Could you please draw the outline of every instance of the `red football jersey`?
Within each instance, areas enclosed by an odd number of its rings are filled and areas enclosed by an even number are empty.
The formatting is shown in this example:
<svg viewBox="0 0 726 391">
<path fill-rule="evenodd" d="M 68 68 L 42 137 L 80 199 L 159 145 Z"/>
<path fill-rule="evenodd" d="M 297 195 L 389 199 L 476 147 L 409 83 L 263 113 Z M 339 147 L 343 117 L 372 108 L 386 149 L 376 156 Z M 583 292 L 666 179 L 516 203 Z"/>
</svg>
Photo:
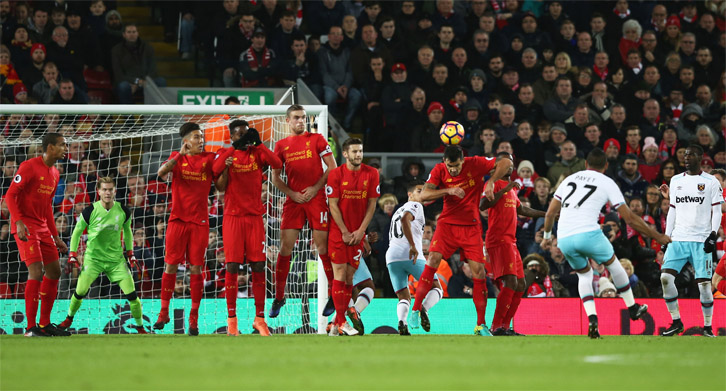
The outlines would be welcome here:
<svg viewBox="0 0 726 391">
<path fill-rule="evenodd" d="M 298 136 L 293 135 L 279 141 L 275 145 L 275 153 L 280 159 L 284 165 L 284 169 L 287 176 L 287 186 L 294 191 L 300 192 L 306 188 L 314 185 L 319 180 L 323 173 L 322 157 L 332 154 L 332 150 L 323 136 L 316 133 L 306 132 Z"/>
<path fill-rule="evenodd" d="M 202 224 L 208 224 L 208 198 L 213 177 L 213 165 L 216 154 L 209 152 L 203 152 L 194 156 L 190 155 L 181 156 L 176 150 L 170 155 L 169 159 L 176 157 L 177 163 L 172 170 L 172 207 L 169 221 L 178 220 L 189 223 Z"/>
<path fill-rule="evenodd" d="M 282 167 L 281 160 L 263 144 L 255 147 L 250 147 L 246 150 L 220 149 L 214 165 L 214 175 L 219 176 L 226 166 L 225 161 L 229 156 L 233 157 L 233 164 L 228 167 L 228 179 L 224 204 L 224 215 L 233 215 L 237 216 L 252 215 L 262 216 L 266 211 L 261 199 L 261 189 L 263 178 L 263 171 L 265 164 L 277 169 Z"/>
<path fill-rule="evenodd" d="M 512 243 L 516 241 L 517 216 L 517 209 L 521 204 L 514 189 L 511 189 L 501 197 L 497 203 L 488 209 L 488 223 L 489 228 L 486 234 L 486 246 L 493 246 L 503 242 L 508 243 Z M 495 183 L 494 192 L 500 191 L 507 186 L 509 182 L 504 180 L 500 180 Z"/>
<path fill-rule="evenodd" d="M 444 206 L 439 221 L 456 225 L 480 225 L 479 203 L 483 192 L 484 182 L 483 177 L 488 174 L 495 166 L 495 159 L 491 158 L 475 156 L 476 157 L 465 157 L 462 170 L 458 176 L 452 177 L 449 173 L 444 163 L 439 163 L 434 166 L 427 181 L 441 189 L 456 187 L 462 188 L 465 192 L 464 199 L 448 195 L 444 196 Z"/>
<path fill-rule="evenodd" d="M 16 222 L 21 219 L 31 233 L 49 232 L 54 236 L 58 236 L 53 214 L 53 200 L 59 179 L 59 171 L 54 167 L 47 167 L 41 156 L 33 158 L 21 163 L 5 197 L 11 217 L 11 233 L 16 234 Z"/>
<path fill-rule="evenodd" d="M 365 217 L 369 199 L 375 199 L 380 196 L 379 175 L 377 169 L 361 163 L 360 169 L 355 171 L 350 171 L 345 163 L 331 171 L 328 177 L 327 186 L 326 190 L 329 198 L 337 198 L 339 208 L 345 224 L 349 232 L 353 232 L 359 228 Z M 342 240 L 342 233 L 336 223 L 334 222 L 330 224 L 330 237 L 338 240 Z"/>
</svg>

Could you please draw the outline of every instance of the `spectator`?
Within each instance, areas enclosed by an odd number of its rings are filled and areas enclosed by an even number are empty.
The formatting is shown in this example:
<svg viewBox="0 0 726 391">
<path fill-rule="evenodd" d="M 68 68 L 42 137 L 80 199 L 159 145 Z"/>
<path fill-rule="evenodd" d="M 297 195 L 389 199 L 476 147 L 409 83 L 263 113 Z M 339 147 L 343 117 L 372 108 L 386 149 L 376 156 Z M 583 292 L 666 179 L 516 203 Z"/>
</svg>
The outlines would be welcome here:
<svg viewBox="0 0 726 391">
<path fill-rule="evenodd" d="M 451 61 L 452 65 L 450 78 L 452 83 L 455 85 L 466 85 L 470 79 L 471 69 L 467 66 L 468 62 L 467 51 L 462 47 L 456 47 L 451 52 Z"/>
<path fill-rule="evenodd" d="M 333 27 L 340 26 L 345 15 L 345 11 L 342 2 L 336 2 L 336 0 L 322 0 L 311 5 L 308 12 L 305 16 L 305 21 L 308 28 L 312 34 L 323 35 L 329 32 Z M 342 41 L 342 29 L 341 31 L 341 43 Z"/>
<path fill-rule="evenodd" d="M 472 296 L 473 288 L 472 274 L 468 263 L 463 263 L 458 271 L 452 275 L 448 285 L 448 293 L 450 298 L 468 298 Z"/>
<path fill-rule="evenodd" d="M 50 38 L 51 31 L 49 31 L 48 24 L 49 15 L 46 9 L 42 7 L 36 7 L 33 11 L 31 24 L 28 24 L 30 40 L 35 43 L 47 43 L 49 36 Z"/>
<path fill-rule="evenodd" d="M 27 28 L 23 25 L 19 25 L 15 27 L 12 40 L 10 43 L 9 48 L 15 68 L 19 70 L 30 65 L 31 61 L 31 49 L 34 43 L 34 42 L 30 40 Z"/>
<path fill-rule="evenodd" d="M 242 88 L 276 86 L 279 67 L 279 60 L 274 50 L 270 49 L 266 46 L 266 36 L 264 31 L 258 30 L 253 33 L 251 40 L 251 46 L 240 55 L 239 62 L 239 71 Z"/>
<path fill-rule="evenodd" d="M 560 145 L 560 160 L 556 162 L 549 168 L 547 176 L 551 183 L 559 184 L 560 181 L 571 174 L 586 169 L 585 160 L 577 156 L 577 148 L 574 142 L 568 140 Z"/>
<path fill-rule="evenodd" d="M 72 48 L 84 48 L 81 52 L 83 56 L 83 63 L 88 66 L 95 68 L 98 72 L 104 69 L 104 63 L 98 38 L 93 32 L 90 26 L 82 24 L 81 12 L 74 7 L 70 7 L 66 14 L 69 38 L 68 36 L 68 46 Z"/>
<path fill-rule="evenodd" d="M 320 50 L 318 54 L 319 60 L 320 72 L 323 78 L 324 102 L 325 104 L 334 108 L 338 99 L 346 100 L 346 105 L 343 125 L 345 129 L 350 129 L 353 118 L 362 100 L 362 94 L 356 89 L 351 87 L 353 83 L 353 77 L 351 69 L 350 51 L 346 48 L 341 47 L 343 36 L 341 27 L 334 26 L 330 28 L 328 36 L 328 41 Z"/>
<path fill-rule="evenodd" d="M 408 195 L 407 194 L 408 185 L 413 181 L 421 181 L 426 179 L 427 174 L 425 168 L 425 166 L 420 158 L 414 157 L 406 157 L 401 166 L 401 171 L 402 175 L 393 178 L 394 195 L 396 199 L 407 199 Z M 403 195 L 407 198 L 402 198 Z"/>
<path fill-rule="evenodd" d="M 362 85 L 358 86 L 364 97 L 365 101 L 364 127 L 367 131 L 366 140 L 366 149 L 371 150 L 378 150 L 384 144 L 393 145 L 401 145 L 391 141 L 396 134 L 389 134 L 383 131 L 384 123 L 384 113 L 381 105 L 382 101 L 383 92 L 386 85 L 391 85 L 387 78 L 387 74 L 384 70 L 384 61 L 379 54 L 373 54 L 370 59 L 369 64 L 369 69 L 366 75 L 366 78 Z M 401 74 L 406 72 L 397 69 L 396 76 L 398 81 L 405 83 L 405 76 Z M 410 96 L 410 92 L 404 95 L 404 99 Z M 399 133 L 405 138 L 405 130 Z M 385 142 L 384 139 L 390 139 Z"/>
<path fill-rule="evenodd" d="M 546 174 L 549 169 L 560 157 L 560 147 L 567 139 L 567 132 L 564 125 L 560 123 L 551 124 L 550 137 L 550 141 L 544 143 L 544 158 L 548 170 L 540 171 L 541 173 Z"/>
<path fill-rule="evenodd" d="M 696 103 L 690 103 L 684 108 L 679 121 L 676 127 L 678 138 L 681 141 L 688 143 L 695 140 L 697 126 L 702 123 L 703 115 L 703 109 Z"/>
<path fill-rule="evenodd" d="M 572 117 L 568 118 L 565 122 L 565 126 L 569 139 L 576 143 L 576 145 L 582 145 L 585 140 L 584 135 L 586 126 L 590 123 L 589 112 L 588 107 L 586 103 L 578 103 L 575 107 Z"/>
<path fill-rule="evenodd" d="M 656 178 L 653 183 L 659 186 L 663 184 L 669 185 L 672 177 L 679 173 L 678 168 L 678 164 L 675 158 L 670 158 L 664 161 L 659 170 L 658 176 Z"/>
<path fill-rule="evenodd" d="M 405 122 L 412 130 L 428 122 L 427 109 L 426 104 L 425 106 L 426 98 L 425 91 L 419 87 L 415 87 L 410 96 L 410 105 L 406 106 L 405 111 Z M 408 150 L 409 143 L 407 143 L 401 148 Z"/>
<path fill-rule="evenodd" d="M 510 141 L 514 152 L 515 159 L 527 159 L 536 160 L 541 150 L 541 145 L 537 139 L 533 137 L 533 131 L 531 122 L 525 120 L 517 124 L 516 137 Z M 534 171 L 533 166 L 531 171 Z"/>
<path fill-rule="evenodd" d="M 229 19 L 227 28 L 221 34 L 216 52 L 217 55 L 216 60 L 219 68 L 222 72 L 222 80 L 225 87 L 239 87 L 236 68 L 237 68 L 241 54 L 248 49 L 251 45 L 252 36 L 255 31 L 255 19 L 251 12 L 247 10 L 242 12 L 240 16 Z M 224 17 L 227 17 L 228 12 L 232 12 L 233 7 L 225 2 L 225 7 Z"/>
<path fill-rule="evenodd" d="M 434 51 L 429 45 L 424 45 L 417 50 L 417 58 L 409 73 L 409 79 L 413 85 L 415 85 L 425 89 L 433 83 L 433 69 Z"/>
<path fill-rule="evenodd" d="M 662 49 L 662 45 L 658 45 L 658 36 L 654 31 L 650 30 L 644 32 L 641 40 L 642 44 L 639 48 L 643 60 L 646 65 L 651 65 L 662 66 L 663 62 L 664 62 L 666 53 Z"/>
<path fill-rule="evenodd" d="M 681 58 L 682 64 L 687 65 L 692 65 L 696 64 L 696 38 L 694 34 L 690 32 L 686 32 L 680 40 L 678 53 Z"/>
<path fill-rule="evenodd" d="M 122 23 L 122 19 L 120 13 L 114 9 L 105 14 L 105 25 L 103 33 L 99 37 L 99 42 L 102 53 L 102 63 L 105 69 L 112 70 L 112 49 L 117 45 L 124 41 L 123 34 L 124 27 Z"/>
<path fill-rule="evenodd" d="M 76 90 L 75 86 L 72 80 L 68 79 L 62 79 L 58 84 L 58 90 L 52 101 L 49 103 L 54 104 L 87 104 L 86 98 L 81 92 Z"/>
<path fill-rule="evenodd" d="M 642 146 L 641 142 L 642 138 L 640 133 L 640 129 L 636 126 L 628 126 L 626 129 L 626 137 L 625 154 L 634 154 L 639 157 L 642 153 L 641 146 Z"/>
<path fill-rule="evenodd" d="M 561 289 L 555 290 L 556 297 L 577 297 L 578 293 L 578 280 L 577 275 L 565 258 L 563 253 L 556 245 L 552 245 L 549 249 L 549 255 L 546 259 L 549 269 L 549 277 L 555 282 L 559 283 Z"/>
<path fill-rule="evenodd" d="M 501 83 L 504 67 L 504 61 L 502 56 L 498 54 L 495 54 L 490 57 L 488 68 L 488 75 L 487 73 L 486 78 L 488 85 L 488 89 L 491 91 L 496 91 Z"/>
<path fill-rule="evenodd" d="M 534 83 L 540 76 L 541 72 L 541 68 L 538 61 L 538 56 L 536 50 L 530 47 L 523 49 L 521 60 L 521 64 L 518 65 L 519 69 L 520 82 L 530 84 Z"/>
<path fill-rule="evenodd" d="M 535 97 L 534 102 L 540 105 L 544 105 L 553 95 L 557 74 L 555 66 L 552 64 L 544 64 L 542 68 L 541 78 L 534 82 L 533 86 Z"/>
<path fill-rule="evenodd" d="M 713 99 L 712 88 L 707 84 L 700 84 L 696 90 L 696 103 L 703 109 L 703 121 L 708 125 L 716 124 L 721 116 L 723 111 L 721 105 Z"/>
<path fill-rule="evenodd" d="M 448 74 L 448 69 L 446 65 L 442 64 L 436 64 L 433 68 L 433 83 L 424 87 L 428 98 L 432 101 L 441 102 L 448 102 L 454 95 L 455 86 L 449 81 Z"/>
<path fill-rule="evenodd" d="M 496 133 L 498 138 L 504 141 L 510 141 L 514 139 L 517 135 L 517 130 L 518 124 L 514 122 L 515 116 L 515 110 L 513 105 L 507 104 L 502 105 L 499 113 L 499 124 L 495 128 Z"/>
<path fill-rule="evenodd" d="M 372 245 L 373 255 L 377 258 L 378 262 L 377 269 L 382 270 L 385 266 L 385 254 L 388 249 L 389 243 L 388 233 L 391 227 L 391 218 L 398 204 L 398 199 L 392 194 L 388 193 L 383 195 L 377 200 L 378 207 L 375 212 L 367 231 L 369 235 L 373 233 L 377 234 L 377 240 Z"/>
<path fill-rule="evenodd" d="M 595 148 L 599 148 L 603 149 L 604 145 L 604 141 L 601 136 L 602 136 L 599 126 L 593 123 L 589 123 L 585 126 L 584 139 L 578 147 L 583 156 L 587 157 L 590 152 Z"/>
<path fill-rule="evenodd" d="M 434 150 L 442 145 L 439 135 L 439 130 L 444 122 L 444 106 L 437 102 L 431 102 L 426 112 L 428 116 L 428 121 L 414 130 L 411 139 L 411 152 L 433 152 Z"/>
<path fill-rule="evenodd" d="M 53 61 L 57 66 L 60 73 L 65 78 L 71 79 L 76 86 L 84 91 L 87 89 L 83 73 L 85 64 L 83 54 L 86 48 L 74 47 L 72 43 L 69 44 L 69 34 L 67 29 L 61 25 L 53 29 L 52 36 L 52 42 L 48 44 L 47 53 L 48 61 Z"/>
<path fill-rule="evenodd" d="M 402 39 L 401 34 L 397 34 L 395 20 L 389 16 L 385 16 L 381 18 L 381 22 L 379 25 L 379 35 L 381 43 L 384 45 L 391 56 L 391 61 L 396 62 L 406 62 L 408 59 L 410 50 L 407 46 L 405 41 Z"/>
<path fill-rule="evenodd" d="M 703 148 L 705 154 L 710 156 L 714 155 L 716 151 L 717 137 L 708 125 L 704 124 L 700 124 L 697 128 L 695 143 Z"/>
<path fill-rule="evenodd" d="M 390 54 L 386 46 L 378 41 L 378 35 L 375 28 L 372 24 L 367 24 L 361 28 L 361 44 L 350 51 L 350 61 L 354 84 L 361 87 L 364 85 L 366 76 L 368 73 L 371 56 L 378 53 L 383 59 L 385 64 L 393 64 Z"/>
<path fill-rule="evenodd" d="M 454 0 L 436 0 L 436 12 L 434 12 L 431 18 L 432 27 L 436 30 L 438 30 L 446 26 L 450 26 L 457 37 L 466 37 L 467 27 L 463 14 L 456 13 L 454 9 Z"/>
<path fill-rule="evenodd" d="M 656 179 L 662 162 L 658 155 L 658 146 L 653 138 L 654 137 L 646 137 L 642 150 L 642 158 L 639 162 L 638 167 L 639 172 L 645 181 L 652 182 Z"/>
<path fill-rule="evenodd" d="M 490 157 L 494 156 L 494 147 L 500 140 L 497 140 L 495 131 L 490 126 L 486 126 L 475 136 L 476 140 L 473 146 L 469 150 L 469 155 L 474 156 L 485 156 Z"/>
<path fill-rule="evenodd" d="M 526 265 L 525 273 L 525 290 L 524 297 L 533 298 L 556 297 L 555 292 L 552 285 L 552 281 L 549 276 L 549 266 L 542 256 L 538 254 L 530 254 L 523 260 L 523 264 Z"/>
<path fill-rule="evenodd" d="M 574 66 L 591 68 L 594 64 L 595 56 L 595 51 L 592 44 L 592 38 L 589 32 L 584 31 L 577 34 L 577 41 L 576 48 L 571 51 L 571 58 Z"/>
<path fill-rule="evenodd" d="M 46 50 L 45 45 L 38 43 L 32 45 L 30 50 L 31 62 L 24 67 L 18 69 L 18 74 L 22 79 L 24 84 L 32 89 L 34 85 L 43 79 L 43 74 L 42 70 L 46 60 Z"/>
<path fill-rule="evenodd" d="M 643 282 L 639 280 L 638 276 L 634 272 L 634 268 L 632 263 L 628 258 L 624 258 L 619 260 L 621 264 L 627 273 L 632 291 L 635 298 L 649 298 L 648 290 Z"/>
<path fill-rule="evenodd" d="M 476 135 L 479 134 L 484 123 L 482 115 L 482 108 L 480 104 L 477 100 L 471 100 L 464 105 L 463 112 L 461 116 L 457 120 L 465 128 L 465 134 L 464 138 L 459 145 L 463 148 L 469 150 L 474 146 Z"/>
<path fill-rule="evenodd" d="M 550 193 L 551 185 L 550 181 L 544 177 L 538 177 L 534 182 L 534 189 L 533 194 L 530 195 L 530 202 L 531 208 L 538 210 L 544 211 L 546 212 L 549 206 L 552 196 Z"/>
<path fill-rule="evenodd" d="M 544 103 L 543 108 L 546 118 L 551 121 L 563 122 L 573 114 L 575 108 L 579 102 L 579 100 L 572 96 L 572 88 L 571 81 L 565 77 L 559 77 L 555 83 L 555 95 Z"/>
<path fill-rule="evenodd" d="M 356 17 L 350 14 L 343 17 L 342 27 L 344 38 L 342 44 L 342 46 L 352 50 L 359 45 L 360 41 L 360 37 L 358 33 L 358 27 Z"/>
<path fill-rule="evenodd" d="M 622 28 L 622 35 L 618 47 L 623 63 L 627 62 L 627 58 L 628 54 L 631 49 L 638 49 L 641 44 L 642 27 L 636 20 L 630 19 L 623 23 Z"/>
<path fill-rule="evenodd" d="M 114 81 L 116 85 L 116 92 L 119 99 L 119 103 L 126 104 L 133 103 L 133 95 L 144 88 L 147 77 L 152 78 L 155 83 L 161 87 L 166 87 L 166 80 L 158 76 L 156 66 L 153 47 L 140 39 L 136 24 L 128 24 L 124 27 L 123 34 L 124 42 L 120 43 L 113 48 L 112 55 Z"/>
<path fill-rule="evenodd" d="M 582 97 L 586 104 L 589 110 L 589 116 L 593 122 L 599 125 L 610 118 L 614 104 L 607 92 L 607 85 L 605 82 L 597 80 L 592 86 L 593 88 L 591 93 L 583 97 Z"/>
<path fill-rule="evenodd" d="M 621 169 L 618 173 L 615 179 L 623 194 L 626 198 L 630 199 L 635 197 L 639 198 L 643 196 L 649 183 L 644 180 L 638 169 L 638 159 L 636 155 L 632 154 L 627 154 L 624 158 Z"/>
</svg>

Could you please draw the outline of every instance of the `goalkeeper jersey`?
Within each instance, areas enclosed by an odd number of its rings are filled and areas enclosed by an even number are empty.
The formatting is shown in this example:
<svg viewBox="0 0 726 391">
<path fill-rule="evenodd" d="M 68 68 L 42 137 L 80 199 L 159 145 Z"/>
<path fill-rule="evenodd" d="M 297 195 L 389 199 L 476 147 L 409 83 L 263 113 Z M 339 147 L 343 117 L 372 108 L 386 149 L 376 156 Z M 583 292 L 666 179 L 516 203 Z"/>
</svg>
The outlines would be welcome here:
<svg viewBox="0 0 726 391">
<path fill-rule="evenodd" d="M 97 201 L 83 210 L 74 229 L 71 240 L 71 251 L 77 251 L 80 239 L 83 233 L 87 228 L 87 237 L 85 257 L 94 261 L 115 262 L 124 260 L 121 242 L 122 238 L 125 243 L 125 249 L 133 249 L 131 226 L 131 211 L 117 202 L 107 211 L 101 201 Z"/>
</svg>

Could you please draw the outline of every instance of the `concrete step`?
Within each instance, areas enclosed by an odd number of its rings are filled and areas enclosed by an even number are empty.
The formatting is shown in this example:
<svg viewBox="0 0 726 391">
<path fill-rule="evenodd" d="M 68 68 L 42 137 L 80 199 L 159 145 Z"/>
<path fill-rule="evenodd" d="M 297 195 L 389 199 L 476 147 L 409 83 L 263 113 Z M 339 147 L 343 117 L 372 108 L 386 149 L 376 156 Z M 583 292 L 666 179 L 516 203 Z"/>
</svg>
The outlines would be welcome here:
<svg viewBox="0 0 726 391">
<path fill-rule="evenodd" d="M 137 26 L 138 31 L 140 37 L 145 40 L 162 40 L 164 37 L 164 28 L 160 25 L 141 24 Z"/>
<path fill-rule="evenodd" d="M 168 87 L 209 87 L 209 80 L 205 78 L 183 77 L 167 77 L 166 79 Z"/>
<path fill-rule="evenodd" d="M 171 60 L 167 60 L 161 59 L 157 57 L 157 69 L 160 74 L 165 76 L 171 76 L 188 77 L 195 76 L 195 65 L 193 61 L 189 60 L 183 60 L 179 59 Z"/>
<path fill-rule="evenodd" d="M 154 54 L 156 58 L 165 57 L 176 57 L 179 55 L 176 43 L 169 43 L 157 40 L 153 40 L 145 39 L 154 49 Z"/>
</svg>

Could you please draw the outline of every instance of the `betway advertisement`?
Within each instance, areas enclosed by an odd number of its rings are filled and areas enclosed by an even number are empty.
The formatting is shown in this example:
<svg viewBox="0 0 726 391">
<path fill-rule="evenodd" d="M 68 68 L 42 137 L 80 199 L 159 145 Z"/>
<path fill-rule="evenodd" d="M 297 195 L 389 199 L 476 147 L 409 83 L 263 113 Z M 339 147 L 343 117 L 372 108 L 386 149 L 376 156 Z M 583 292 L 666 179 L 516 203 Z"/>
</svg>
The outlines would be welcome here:
<svg viewBox="0 0 726 391">
<path fill-rule="evenodd" d="M 540 299 L 524 299 L 512 324 L 518 332 L 529 335 L 587 335 L 588 321 L 580 300 L 575 298 L 544 298 Z M 662 299 L 641 299 L 636 301 L 649 305 L 649 312 L 639 321 L 631 321 L 622 299 L 596 299 L 601 335 L 656 335 L 670 325 L 671 318 Z M 118 334 L 135 333 L 131 326 L 135 324 L 126 301 L 122 300 L 99 300 L 87 299 L 75 317 L 72 332 L 83 334 Z M 476 316 L 472 299 L 443 299 L 429 313 L 432 325 L 431 334 L 472 334 L 476 323 Z M 309 315 L 316 312 L 318 307 L 315 299 L 305 300 L 288 298 L 279 318 L 267 320 L 271 332 L 278 334 L 316 333 L 318 317 Z M 397 333 L 396 299 L 375 299 L 361 315 L 367 333 Z M 201 334 L 226 333 L 226 303 L 224 299 L 203 299 L 200 309 L 199 326 Z M 22 334 L 26 325 L 23 300 L 0 300 L 0 334 Z M 187 299 L 173 299 L 170 308 L 171 321 L 160 334 L 182 334 L 187 331 L 189 309 L 192 303 Z M 700 334 L 703 323 L 700 302 L 696 299 L 679 299 L 681 317 L 686 329 L 685 334 Z M 240 333 L 252 333 L 252 322 L 254 318 L 254 299 L 239 299 L 237 313 Z M 718 335 L 726 336 L 726 300 L 720 299 L 714 303 L 713 328 Z M 155 321 L 160 307 L 159 300 L 143 299 L 144 324 L 148 327 Z M 69 300 L 57 300 L 51 318 L 54 323 L 60 323 L 66 316 Z M 496 299 L 489 299 L 487 307 L 487 322 L 491 325 L 496 303 Z M 420 330 L 411 330 L 415 334 L 425 333 Z M 268 300 L 266 309 L 272 303 Z"/>
</svg>

